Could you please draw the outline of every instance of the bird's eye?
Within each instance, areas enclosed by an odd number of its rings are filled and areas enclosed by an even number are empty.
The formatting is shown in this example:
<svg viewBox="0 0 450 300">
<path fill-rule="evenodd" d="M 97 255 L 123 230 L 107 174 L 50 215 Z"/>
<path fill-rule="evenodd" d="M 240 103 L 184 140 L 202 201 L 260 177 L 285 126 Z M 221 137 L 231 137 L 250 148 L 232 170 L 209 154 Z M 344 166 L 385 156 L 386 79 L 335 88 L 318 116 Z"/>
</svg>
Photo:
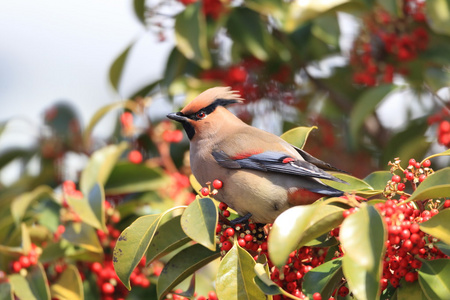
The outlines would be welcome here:
<svg viewBox="0 0 450 300">
<path fill-rule="evenodd" d="M 199 112 L 197 112 L 196 117 L 199 119 L 203 119 L 207 116 L 205 112 L 201 111 Z"/>
</svg>

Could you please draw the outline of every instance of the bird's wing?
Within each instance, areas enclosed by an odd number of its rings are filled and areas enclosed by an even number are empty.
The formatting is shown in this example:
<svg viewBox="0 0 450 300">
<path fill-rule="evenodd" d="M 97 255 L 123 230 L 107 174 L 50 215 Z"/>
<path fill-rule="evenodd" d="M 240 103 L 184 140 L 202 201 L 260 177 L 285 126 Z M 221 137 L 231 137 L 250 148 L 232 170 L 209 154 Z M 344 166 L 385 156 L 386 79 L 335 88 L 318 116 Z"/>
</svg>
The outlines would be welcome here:
<svg viewBox="0 0 450 300">
<path fill-rule="evenodd" d="M 305 151 L 295 146 L 291 145 L 303 158 L 306 161 L 322 169 L 326 170 L 339 172 L 344 173 L 349 173 L 347 172 L 339 169 L 319 159 L 318 159 Z"/>
<path fill-rule="evenodd" d="M 339 182 L 345 182 L 326 172 L 308 161 L 303 161 L 290 156 L 283 152 L 269 151 L 258 153 L 255 152 L 251 153 L 242 153 L 237 155 L 231 156 L 226 153 L 222 150 L 215 150 L 211 153 L 219 165 L 225 168 L 234 169 L 250 169 L 267 172 L 274 172 L 288 174 L 298 176 L 312 177 L 317 178 L 326 179 Z"/>
</svg>

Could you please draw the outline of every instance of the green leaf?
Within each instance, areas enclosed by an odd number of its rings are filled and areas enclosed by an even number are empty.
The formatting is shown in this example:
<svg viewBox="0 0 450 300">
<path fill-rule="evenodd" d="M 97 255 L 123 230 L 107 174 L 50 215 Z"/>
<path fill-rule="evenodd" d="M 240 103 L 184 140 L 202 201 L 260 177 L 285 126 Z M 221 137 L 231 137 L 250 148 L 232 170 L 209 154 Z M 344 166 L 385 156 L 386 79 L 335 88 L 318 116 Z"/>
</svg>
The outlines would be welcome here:
<svg viewBox="0 0 450 300">
<path fill-rule="evenodd" d="M 273 46 L 269 44 L 269 39 L 270 37 L 267 31 L 266 26 L 262 21 L 259 14 L 252 10 L 244 7 L 236 7 L 231 11 L 226 27 L 229 35 L 234 42 L 244 47 L 253 55 L 262 61 L 266 61 L 270 56 L 268 50 Z"/>
<path fill-rule="evenodd" d="M 281 288 L 274 282 L 269 278 L 269 275 L 265 268 L 264 264 L 260 263 L 256 263 L 254 269 L 256 276 L 254 279 L 255 283 L 265 295 L 275 295 L 280 294 L 283 292 Z"/>
<path fill-rule="evenodd" d="M 157 230 L 148 248 L 147 253 L 147 264 L 151 263 L 153 260 L 157 259 L 189 242 L 191 240 L 184 232 L 181 227 L 180 220 L 182 216 L 176 216 L 160 226 Z"/>
<path fill-rule="evenodd" d="M 195 244 L 181 251 L 168 261 L 161 273 L 158 280 L 157 291 L 158 299 L 162 299 L 168 293 L 177 285 L 196 271 L 210 262 L 220 257 L 220 250 L 212 251 L 199 244 Z"/>
<path fill-rule="evenodd" d="M 193 174 L 192 173 L 189 177 L 190 183 L 194 191 L 198 194 L 200 194 L 200 189 L 201 191 L 202 186 L 197 180 Z"/>
<path fill-rule="evenodd" d="M 96 183 L 92 188 L 87 195 L 81 199 L 71 197 L 70 195 L 66 195 L 67 202 L 70 206 L 78 215 L 82 220 L 84 222 L 94 227 L 103 231 L 107 232 L 105 221 L 105 210 L 104 205 L 105 197 L 103 188 L 100 184 Z"/>
<path fill-rule="evenodd" d="M 151 215 L 143 216 L 137 219 L 121 233 L 116 243 L 113 254 L 113 262 L 116 273 L 124 285 L 129 289 L 131 289 L 130 282 L 130 275 L 139 263 L 147 250 L 151 242 L 160 223 L 162 215 Z"/>
<path fill-rule="evenodd" d="M 3 300 L 14 300 L 14 297 L 11 285 L 9 282 L 5 281 L 4 281 L 0 283 L 0 299 Z"/>
<path fill-rule="evenodd" d="M 19 254 L 24 255 L 28 255 L 28 253 L 31 248 L 31 239 L 29 231 L 25 223 L 21 223 L 20 228 L 20 235 L 21 233 L 20 242 L 19 240 L 20 244 L 19 246 L 10 246 L 0 244 L 0 253 L 3 253 L 11 255 L 17 255 Z"/>
<path fill-rule="evenodd" d="M 343 275 L 341 266 L 342 262 L 341 263 L 342 258 L 336 258 L 338 259 L 331 260 L 307 272 L 304 277 L 302 286 L 304 294 L 312 299 L 312 295 L 317 292 L 318 292 L 322 295 L 323 299 L 328 299 L 332 294 L 334 290 L 341 280 Z"/>
<path fill-rule="evenodd" d="M 360 96 L 355 103 L 354 107 L 350 113 L 350 134 L 353 140 L 354 146 L 361 137 L 360 133 L 365 121 L 369 115 L 373 114 L 377 107 L 388 94 L 397 87 L 394 85 L 381 85 L 374 88 L 369 89 Z"/>
<path fill-rule="evenodd" d="M 450 167 L 446 167 L 448 168 L 441 169 L 430 175 L 419 185 L 408 200 L 410 201 L 415 200 L 423 200 L 431 198 L 447 198 L 450 194 L 450 181 L 447 179 L 450 178 Z"/>
<path fill-rule="evenodd" d="M 328 185 L 332 187 L 340 190 L 346 192 L 370 191 L 373 191 L 373 188 L 368 184 L 364 181 L 353 176 L 345 174 L 338 173 L 334 173 L 333 175 L 338 178 L 346 182 L 348 184 L 324 179 L 320 179 L 322 180 Z"/>
<path fill-rule="evenodd" d="M 113 168 L 105 185 L 105 191 L 107 195 L 134 193 L 158 190 L 163 186 L 167 185 L 170 181 L 170 179 L 160 168 L 154 167 L 151 168 L 143 164 L 135 164 L 128 162 L 118 162 Z"/>
<path fill-rule="evenodd" d="M 117 161 L 124 151 L 128 148 L 128 144 L 125 141 L 117 145 L 110 145 L 100 149 L 96 151 L 92 154 L 90 159 L 81 174 L 80 183 L 80 189 L 85 196 L 97 183 L 104 185 L 106 182 Z"/>
<path fill-rule="evenodd" d="M 134 42 L 126 48 L 116 59 L 111 66 L 109 72 L 109 76 L 110 82 L 113 88 L 118 92 L 119 90 L 119 86 L 123 70 L 128 56 L 129 52 L 134 44 Z"/>
<path fill-rule="evenodd" d="M 32 202 L 36 201 L 45 196 L 53 198 L 53 190 L 48 186 L 39 186 L 32 191 L 27 193 L 22 194 L 13 200 L 11 204 L 11 213 L 13 217 L 16 224 L 20 224 L 25 213 L 29 206 Z"/>
<path fill-rule="evenodd" d="M 429 156 L 424 159 L 421 163 L 426 160 L 429 159 L 440 156 L 450 156 L 450 149 L 447 149 L 447 150 L 440 153 L 434 154 Z"/>
<path fill-rule="evenodd" d="M 305 22 L 314 18 L 336 7 L 349 2 L 349 0 L 329 0 L 327 1 L 297 1 L 291 2 L 288 8 L 286 17 L 283 24 L 284 29 L 289 32 L 294 30 L 300 25 Z"/>
<path fill-rule="evenodd" d="M 312 130 L 317 129 L 316 125 L 311 127 L 297 127 L 287 131 L 280 136 L 282 139 L 291 144 L 301 149 L 303 149 L 304 146 L 309 135 Z"/>
<path fill-rule="evenodd" d="M 443 241 L 439 241 L 435 243 L 434 244 L 435 248 L 436 247 L 445 254 L 445 255 L 450 256 L 450 245 L 442 242 Z"/>
<path fill-rule="evenodd" d="M 427 299 L 422 290 L 418 281 L 412 282 L 408 282 L 403 279 L 397 289 L 397 300 L 427 300 Z"/>
<path fill-rule="evenodd" d="M 79 272 L 77 268 L 73 265 L 68 265 L 67 267 L 57 280 L 51 287 L 52 298 L 55 298 L 61 300 L 84 300 L 84 293 L 82 280 Z"/>
<path fill-rule="evenodd" d="M 85 147 L 88 148 L 91 138 L 92 132 L 95 127 L 98 123 L 106 114 L 115 109 L 121 108 L 124 109 L 128 109 L 133 111 L 137 110 L 138 103 L 134 101 L 129 100 L 127 101 L 122 101 L 109 104 L 104 106 L 95 112 L 95 113 L 90 119 L 88 124 L 85 129 L 83 133 L 83 139 Z"/>
<path fill-rule="evenodd" d="M 250 300 L 265 299 L 267 298 L 254 282 L 255 273 L 254 268 L 256 263 L 252 256 L 245 250 L 236 243 L 234 245 L 223 258 L 220 264 L 216 279 L 216 288 L 218 299 L 227 299 L 231 300 L 236 299 L 246 299 Z"/>
<path fill-rule="evenodd" d="M 95 229 L 89 225 L 83 222 L 67 222 L 65 226 L 65 230 L 62 237 L 72 243 L 86 249 L 87 250 L 98 253 L 103 253 L 103 249 L 98 238 L 97 233 Z"/>
<path fill-rule="evenodd" d="M 422 261 L 422 265 L 418 273 L 419 277 L 419 282 L 423 292 L 424 292 L 428 299 L 447 299 L 450 294 L 450 284 L 448 279 L 450 278 L 450 259 L 439 259 L 428 261 L 429 260 L 419 259 Z"/>
<path fill-rule="evenodd" d="M 385 241 L 387 237 L 386 229 L 382 218 L 376 208 L 372 206 L 362 205 L 359 210 L 346 218 L 342 224 L 340 230 L 340 241 L 345 254 L 342 260 L 343 272 L 348 282 L 350 289 L 355 297 L 360 300 L 373 299 L 378 299 L 380 295 L 380 282 L 382 271 L 382 260 L 385 250 Z"/>
<path fill-rule="evenodd" d="M 338 21 L 336 14 L 325 14 L 313 20 L 313 26 L 311 30 L 313 35 L 320 40 L 327 44 L 337 48 L 339 45 L 340 29 Z"/>
<path fill-rule="evenodd" d="M 146 8 L 145 6 L 146 0 L 134 0 L 133 3 L 134 10 L 135 14 L 137 17 L 141 22 L 141 23 L 145 25 L 145 16 Z"/>
<path fill-rule="evenodd" d="M 419 224 L 420 228 L 423 232 L 427 233 L 449 245 L 450 245 L 450 221 L 449 223 L 450 215 L 450 209 L 444 209 L 434 216 L 427 221 Z"/>
<path fill-rule="evenodd" d="M 175 38 L 177 47 L 183 55 L 199 64 L 202 68 L 207 69 L 211 67 L 211 58 L 208 49 L 207 42 L 206 21 L 205 16 L 201 11 L 201 3 L 197 2 L 186 7 L 175 19 Z"/>
<path fill-rule="evenodd" d="M 285 264 L 291 252 L 314 239 L 329 231 L 340 224 L 343 218 L 342 213 L 344 209 L 333 205 L 323 205 L 316 203 L 317 204 L 307 205 L 295 206 L 282 213 L 274 222 L 268 240 L 268 248 L 271 259 L 274 264 L 279 267 Z"/>
<path fill-rule="evenodd" d="M 379 190 L 383 191 L 388 181 L 392 179 L 392 174 L 388 171 L 376 171 L 366 176 L 363 180 L 365 182 L 369 185 L 375 190 Z"/>
<path fill-rule="evenodd" d="M 218 219 L 218 215 L 217 208 L 212 199 L 208 198 L 200 198 L 194 200 L 184 211 L 181 218 L 181 226 L 184 232 L 193 240 L 201 244 L 207 248 L 213 251 L 216 249 L 216 236 L 215 232 Z"/>
<path fill-rule="evenodd" d="M 436 92 L 441 89 L 441 88 L 450 86 L 450 71 L 441 67 L 437 68 L 430 67 L 425 70 L 425 81 L 428 86 L 431 90 L 432 92 Z M 448 56 L 447 54 L 447 58 L 448 60 Z"/>
<path fill-rule="evenodd" d="M 19 274 L 14 274 L 9 276 L 9 280 L 11 284 L 13 290 L 16 296 L 20 299 L 39 299 L 37 300 L 46 299 L 50 299 L 50 292 L 46 275 L 44 269 L 40 263 L 35 266 L 30 268 L 29 271 L 25 277 Z"/>
<path fill-rule="evenodd" d="M 428 23 L 434 32 L 441 34 L 450 35 L 450 0 L 428 0 L 426 4 L 426 11 Z"/>
</svg>

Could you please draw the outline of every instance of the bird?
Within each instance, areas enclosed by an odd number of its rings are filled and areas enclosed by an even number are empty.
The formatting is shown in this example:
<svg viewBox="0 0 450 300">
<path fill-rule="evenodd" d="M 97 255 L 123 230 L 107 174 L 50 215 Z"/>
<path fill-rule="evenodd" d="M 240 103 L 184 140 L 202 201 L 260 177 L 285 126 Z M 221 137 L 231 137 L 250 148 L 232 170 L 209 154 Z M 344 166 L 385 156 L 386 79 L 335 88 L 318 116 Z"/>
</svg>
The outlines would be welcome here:
<svg viewBox="0 0 450 300">
<path fill-rule="evenodd" d="M 167 118 L 181 123 L 190 141 L 190 163 L 192 173 L 200 184 L 205 184 L 217 179 L 222 181 L 222 189 L 213 197 L 217 200 L 225 203 L 239 214 L 239 221 L 244 221 L 250 219 L 255 223 L 272 223 L 284 211 L 293 206 L 310 204 L 325 196 L 332 197 L 343 196 L 343 192 L 324 183 L 320 179 L 325 179 L 338 182 L 345 182 L 326 171 L 341 171 L 336 168 L 316 158 L 305 151 L 292 145 L 276 135 L 249 125 L 244 122 L 227 109 L 228 105 L 243 103 L 243 99 L 240 94 L 229 87 L 215 87 L 206 90 L 197 96 L 180 111 L 168 114 Z"/>
</svg>

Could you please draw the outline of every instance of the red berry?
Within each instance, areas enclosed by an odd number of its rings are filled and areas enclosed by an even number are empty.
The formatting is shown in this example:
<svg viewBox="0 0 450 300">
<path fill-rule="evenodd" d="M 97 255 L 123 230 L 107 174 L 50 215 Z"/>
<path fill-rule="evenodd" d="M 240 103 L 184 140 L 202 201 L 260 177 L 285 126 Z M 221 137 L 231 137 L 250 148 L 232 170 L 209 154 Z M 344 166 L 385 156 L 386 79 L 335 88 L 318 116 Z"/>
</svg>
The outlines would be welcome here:
<svg viewBox="0 0 450 300">
<path fill-rule="evenodd" d="M 220 202 L 219 205 L 219 209 L 223 211 L 227 209 L 228 207 L 228 205 L 226 203 L 222 202 Z"/>
<path fill-rule="evenodd" d="M 247 242 L 249 242 L 253 241 L 253 236 L 251 234 L 247 234 L 244 236 L 244 240 Z"/>
<path fill-rule="evenodd" d="M 223 212 L 223 216 L 227 218 L 230 216 L 230 211 L 226 210 L 224 211 Z"/>
<path fill-rule="evenodd" d="M 222 245 L 221 249 L 225 251 L 229 251 L 232 247 L 233 246 L 231 242 L 229 241 L 224 241 L 222 244 Z"/>
<path fill-rule="evenodd" d="M 321 294 L 317 292 L 313 294 L 313 300 L 321 300 L 322 298 Z"/>
<path fill-rule="evenodd" d="M 412 272 L 408 272 L 405 276 L 405 281 L 410 282 L 414 282 L 416 278 L 415 279 L 415 274 Z"/>
<path fill-rule="evenodd" d="M 416 160 L 413 158 L 412 157 L 409 161 L 409 165 L 414 166 L 416 164 Z"/>
<path fill-rule="evenodd" d="M 445 120 L 440 123 L 439 130 L 441 133 L 445 133 L 450 132 L 450 122 Z"/>
<path fill-rule="evenodd" d="M 235 232 L 235 231 L 234 229 L 230 227 L 231 228 L 228 228 L 226 229 L 224 234 L 229 237 L 230 237 L 234 236 Z"/>
<path fill-rule="evenodd" d="M 421 174 L 419 177 L 419 182 L 423 182 L 426 178 L 427 176 L 425 174 Z"/>
<path fill-rule="evenodd" d="M 399 191 L 403 191 L 405 188 L 406 187 L 404 183 L 399 183 L 397 186 L 397 190 Z"/>
<path fill-rule="evenodd" d="M 431 166 L 431 161 L 427 159 L 428 160 L 425 160 L 422 164 L 423 167 L 427 168 Z"/>
<path fill-rule="evenodd" d="M 97 274 L 99 274 L 103 268 L 102 264 L 98 262 L 94 262 L 91 266 L 92 273 L 93 272 Z"/>
<path fill-rule="evenodd" d="M 406 179 L 411 181 L 412 180 L 414 179 L 414 174 L 411 172 L 407 172 L 406 175 Z"/>
<path fill-rule="evenodd" d="M 133 150 L 129 152 L 128 157 L 128 158 L 131 163 L 138 164 L 142 162 L 143 158 L 142 154 L 137 150 Z"/>
<path fill-rule="evenodd" d="M 132 113 L 128 112 L 123 112 L 120 117 L 120 121 L 121 123 L 124 128 L 128 128 L 132 126 L 133 122 L 133 117 Z"/>
<path fill-rule="evenodd" d="M 200 193 L 204 196 L 208 196 L 209 194 L 210 193 L 208 188 L 207 187 L 203 187 L 200 191 Z"/>
<path fill-rule="evenodd" d="M 406 229 L 402 231 L 400 235 L 401 239 L 406 240 L 410 237 L 410 231 Z"/>
<path fill-rule="evenodd" d="M 244 247 L 246 246 L 246 242 L 245 239 L 241 238 L 237 240 L 239 241 L 238 242 L 239 246 Z"/>
<path fill-rule="evenodd" d="M 419 232 L 420 228 L 420 227 L 418 223 L 412 223 L 410 226 L 410 231 L 411 233 L 415 233 Z"/>
<path fill-rule="evenodd" d="M 435 209 L 431 209 L 430 211 L 431 217 L 434 216 L 439 213 L 439 210 Z"/>
<path fill-rule="evenodd" d="M 102 287 L 102 291 L 103 293 L 108 295 L 113 294 L 115 289 L 113 285 L 111 283 L 107 282 L 106 282 L 104 283 L 103 283 Z"/>
<path fill-rule="evenodd" d="M 339 292 L 338 292 L 341 297 L 346 297 L 348 295 L 349 291 L 349 289 L 345 286 L 341 286 L 339 290 Z"/>
<path fill-rule="evenodd" d="M 393 175 L 391 180 L 394 182 L 399 183 L 401 181 L 401 177 L 398 175 Z"/>
<path fill-rule="evenodd" d="M 221 181 L 217 179 L 213 181 L 213 187 L 216 189 L 221 189 L 223 185 L 222 181 Z"/>
<path fill-rule="evenodd" d="M 31 265 L 30 262 L 29 257 L 25 256 L 20 256 L 19 261 L 21 265 L 23 268 L 27 268 Z"/>
<path fill-rule="evenodd" d="M 18 273 L 22 268 L 22 266 L 20 262 L 19 261 L 15 261 L 13 262 L 12 263 L 11 268 L 14 273 Z"/>
<path fill-rule="evenodd" d="M 444 203 L 444 208 L 449 208 L 450 206 L 450 200 L 446 200 Z"/>
</svg>

